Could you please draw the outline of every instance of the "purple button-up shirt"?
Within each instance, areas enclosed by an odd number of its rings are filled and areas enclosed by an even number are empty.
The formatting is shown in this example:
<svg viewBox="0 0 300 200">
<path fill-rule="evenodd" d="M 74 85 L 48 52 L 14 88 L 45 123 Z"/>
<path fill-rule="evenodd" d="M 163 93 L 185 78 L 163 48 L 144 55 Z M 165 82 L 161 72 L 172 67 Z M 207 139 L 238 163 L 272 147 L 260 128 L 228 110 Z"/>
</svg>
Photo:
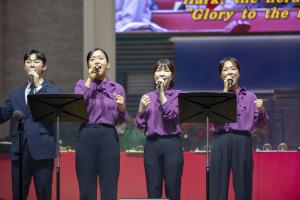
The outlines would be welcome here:
<svg viewBox="0 0 300 200">
<path fill-rule="evenodd" d="M 120 84 L 113 82 L 107 79 L 103 80 L 104 81 L 99 80 L 95 80 L 91 82 L 90 88 L 85 87 L 85 80 L 79 80 L 76 84 L 74 89 L 74 93 L 83 95 L 86 103 L 88 116 L 88 123 L 93 124 L 101 124 L 99 123 L 114 125 L 120 124 L 124 122 L 128 112 L 120 112 L 118 109 L 117 103 L 115 102 L 114 93 L 123 96 L 125 99 L 125 95 L 124 88 Z"/>
<path fill-rule="evenodd" d="M 266 126 L 267 124 L 268 119 L 268 115 L 265 113 L 259 113 L 259 111 L 255 104 L 255 101 L 257 98 L 255 94 L 249 91 L 244 88 L 238 88 L 236 95 L 237 95 L 237 122 L 235 123 L 226 123 L 220 124 L 214 123 L 215 132 L 226 131 L 224 132 L 237 131 L 243 131 L 251 133 L 258 127 L 262 128 Z"/>
<path fill-rule="evenodd" d="M 175 135 L 180 133 L 181 131 L 179 120 L 178 96 L 180 92 L 179 90 L 166 90 L 165 93 L 167 100 L 166 104 L 161 105 L 159 97 L 159 93 L 157 91 L 153 91 L 145 94 L 149 96 L 151 102 L 147 107 L 144 113 L 138 112 L 136 116 L 136 123 L 137 127 L 141 129 L 145 129 L 145 135 L 149 136 L 154 134 L 161 135 Z"/>
</svg>

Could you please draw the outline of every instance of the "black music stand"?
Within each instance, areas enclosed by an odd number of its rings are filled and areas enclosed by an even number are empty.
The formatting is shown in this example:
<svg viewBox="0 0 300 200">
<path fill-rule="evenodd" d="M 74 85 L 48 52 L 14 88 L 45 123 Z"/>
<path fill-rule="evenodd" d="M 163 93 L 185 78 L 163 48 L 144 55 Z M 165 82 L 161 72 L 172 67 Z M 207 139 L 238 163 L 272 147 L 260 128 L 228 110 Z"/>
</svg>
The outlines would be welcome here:
<svg viewBox="0 0 300 200">
<path fill-rule="evenodd" d="M 41 122 L 56 122 L 57 136 L 56 134 L 57 150 L 58 153 L 57 158 L 56 177 L 57 177 L 56 181 L 57 185 L 56 189 L 57 200 L 60 200 L 60 163 L 59 142 L 60 134 L 59 130 L 60 122 L 87 122 L 87 116 L 86 109 L 84 101 L 83 96 L 78 94 L 49 94 L 43 93 L 39 94 L 28 95 L 28 104 L 34 121 Z"/>
<path fill-rule="evenodd" d="M 209 135 L 208 126 L 209 122 L 219 123 L 236 122 L 236 93 L 230 93 L 200 92 L 192 92 L 188 93 L 179 93 L 179 118 L 180 122 L 189 123 L 193 123 L 206 122 L 206 199 L 209 200 L 209 172 L 210 168 L 209 151 Z"/>
<path fill-rule="evenodd" d="M 23 191 L 22 187 L 23 183 L 23 174 L 22 170 L 23 166 L 23 160 L 22 162 L 23 156 L 23 141 L 24 127 L 24 123 L 23 119 L 18 121 L 18 127 L 19 145 L 19 152 L 14 154 L 17 155 L 19 159 L 19 191 L 20 195 L 19 196 L 20 200 L 23 200 Z"/>
</svg>

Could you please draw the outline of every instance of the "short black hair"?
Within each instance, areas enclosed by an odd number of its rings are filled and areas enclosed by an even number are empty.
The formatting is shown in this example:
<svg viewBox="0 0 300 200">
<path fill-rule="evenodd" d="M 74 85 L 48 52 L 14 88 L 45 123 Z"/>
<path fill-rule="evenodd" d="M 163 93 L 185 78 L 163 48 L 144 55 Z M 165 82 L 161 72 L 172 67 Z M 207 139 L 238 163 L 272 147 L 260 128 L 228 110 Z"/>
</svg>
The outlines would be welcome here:
<svg viewBox="0 0 300 200">
<path fill-rule="evenodd" d="M 232 57 L 226 57 L 222 59 L 219 63 L 218 70 L 219 70 L 219 74 L 221 74 L 225 63 L 226 61 L 230 61 L 236 68 L 237 66 L 239 73 L 240 71 L 240 66 L 239 62 L 236 58 Z"/>
<path fill-rule="evenodd" d="M 169 86 L 169 88 L 173 88 L 174 84 L 175 75 L 176 75 L 175 65 L 168 59 L 162 58 L 164 59 L 160 59 L 154 66 L 153 69 L 153 73 L 155 73 L 155 72 L 159 66 L 160 65 L 167 65 L 167 66 L 171 72 L 173 77 L 174 77 L 173 81 L 172 79 Z"/>
<path fill-rule="evenodd" d="M 43 63 L 43 65 L 45 65 L 47 61 L 46 58 L 45 54 L 42 52 L 36 49 L 32 49 L 28 51 L 24 54 L 24 64 L 26 60 L 33 54 L 35 54 L 37 58 L 38 59 L 42 61 Z"/>
<path fill-rule="evenodd" d="M 95 51 L 100 51 L 104 53 L 102 54 L 104 54 L 107 61 L 109 64 L 109 60 L 107 52 L 105 50 L 98 48 L 94 48 L 94 49 L 88 52 L 87 56 L 86 60 L 87 58 L 86 62 L 87 60 L 87 67 L 89 64 L 89 60 Z"/>
</svg>

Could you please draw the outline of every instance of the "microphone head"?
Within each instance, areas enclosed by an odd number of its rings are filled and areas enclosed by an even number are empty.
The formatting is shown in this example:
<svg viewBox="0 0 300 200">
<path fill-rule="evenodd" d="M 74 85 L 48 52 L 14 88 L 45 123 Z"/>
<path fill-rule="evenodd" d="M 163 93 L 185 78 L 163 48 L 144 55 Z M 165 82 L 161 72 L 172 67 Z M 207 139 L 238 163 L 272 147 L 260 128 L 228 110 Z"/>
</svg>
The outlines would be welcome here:
<svg viewBox="0 0 300 200">
<path fill-rule="evenodd" d="M 231 88 L 233 83 L 233 80 L 232 79 L 228 79 L 228 87 Z"/>
<path fill-rule="evenodd" d="M 29 76 L 29 80 L 32 84 L 34 81 L 34 76 L 32 75 Z"/>
<path fill-rule="evenodd" d="M 96 71 L 97 70 L 101 69 L 101 65 L 97 64 L 95 67 Z"/>
<path fill-rule="evenodd" d="M 156 82 L 156 86 L 155 84 L 156 89 L 159 89 L 161 86 L 161 82 Z"/>
<path fill-rule="evenodd" d="M 163 83 L 163 82 L 159 81 L 157 81 L 156 84 L 156 89 L 160 88 Z M 165 81 L 168 79 L 166 77 L 161 77 L 165 83 Z"/>
<path fill-rule="evenodd" d="M 17 120 L 18 121 L 22 121 L 24 117 L 24 115 L 21 111 L 17 110 L 13 112 L 13 119 Z"/>
</svg>

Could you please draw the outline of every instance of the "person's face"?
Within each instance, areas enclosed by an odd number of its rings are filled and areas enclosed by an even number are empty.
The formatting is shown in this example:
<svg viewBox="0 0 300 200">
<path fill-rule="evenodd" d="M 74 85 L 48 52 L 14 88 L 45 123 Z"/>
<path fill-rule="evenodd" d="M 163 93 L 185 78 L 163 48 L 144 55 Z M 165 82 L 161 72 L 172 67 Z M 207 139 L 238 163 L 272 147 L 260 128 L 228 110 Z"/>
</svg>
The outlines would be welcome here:
<svg viewBox="0 0 300 200">
<path fill-rule="evenodd" d="M 239 80 L 240 74 L 238 69 L 235 65 L 234 66 L 232 62 L 228 60 L 228 61 L 225 62 L 223 68 L 222 67 L 221 78 L 222 80 L 226 80 L 231 79 L 233 81 L 232 84 L 232 85 L 236 85 L 238 82 L 238 78 Z"/>
<path fill-rule="evenodd" d="M 43 73 L 46 69 L 47 68 L 46 65 L 43 64 L 42 60 L 38 59 L 36 55 L 37 54 L 32 54 L 25 60 L 24 65 L 24 69 L 27 75 L 28 75 L 33 72 L 37 73 L 39 77 L 42 77 Z"/>
<path fill-rule="evenodd" d="M 157 68 L 154 74 L 154 79 L 156 84 L 161 83 L 163 84 L 164 88 L 168 89 L 167 88 L 169 87 L 170 83 L 174 78 L 174 76 L 166 64 L 160 64 Z"/>
<path fill-rule="evenodd" d="M 107 70 L 110 66 L 110 65 L 107 60 L 104 53 L 100 50 L 98 50 L 94 52 L 90 58 L 88 64 L 89 66 L 87 67 L 94 67 L 99 66 L 99 67 L 98 71 L 96 68 L 97 77 L 95 78 L 105 78 L 107 74 Z"/>
</svg>

